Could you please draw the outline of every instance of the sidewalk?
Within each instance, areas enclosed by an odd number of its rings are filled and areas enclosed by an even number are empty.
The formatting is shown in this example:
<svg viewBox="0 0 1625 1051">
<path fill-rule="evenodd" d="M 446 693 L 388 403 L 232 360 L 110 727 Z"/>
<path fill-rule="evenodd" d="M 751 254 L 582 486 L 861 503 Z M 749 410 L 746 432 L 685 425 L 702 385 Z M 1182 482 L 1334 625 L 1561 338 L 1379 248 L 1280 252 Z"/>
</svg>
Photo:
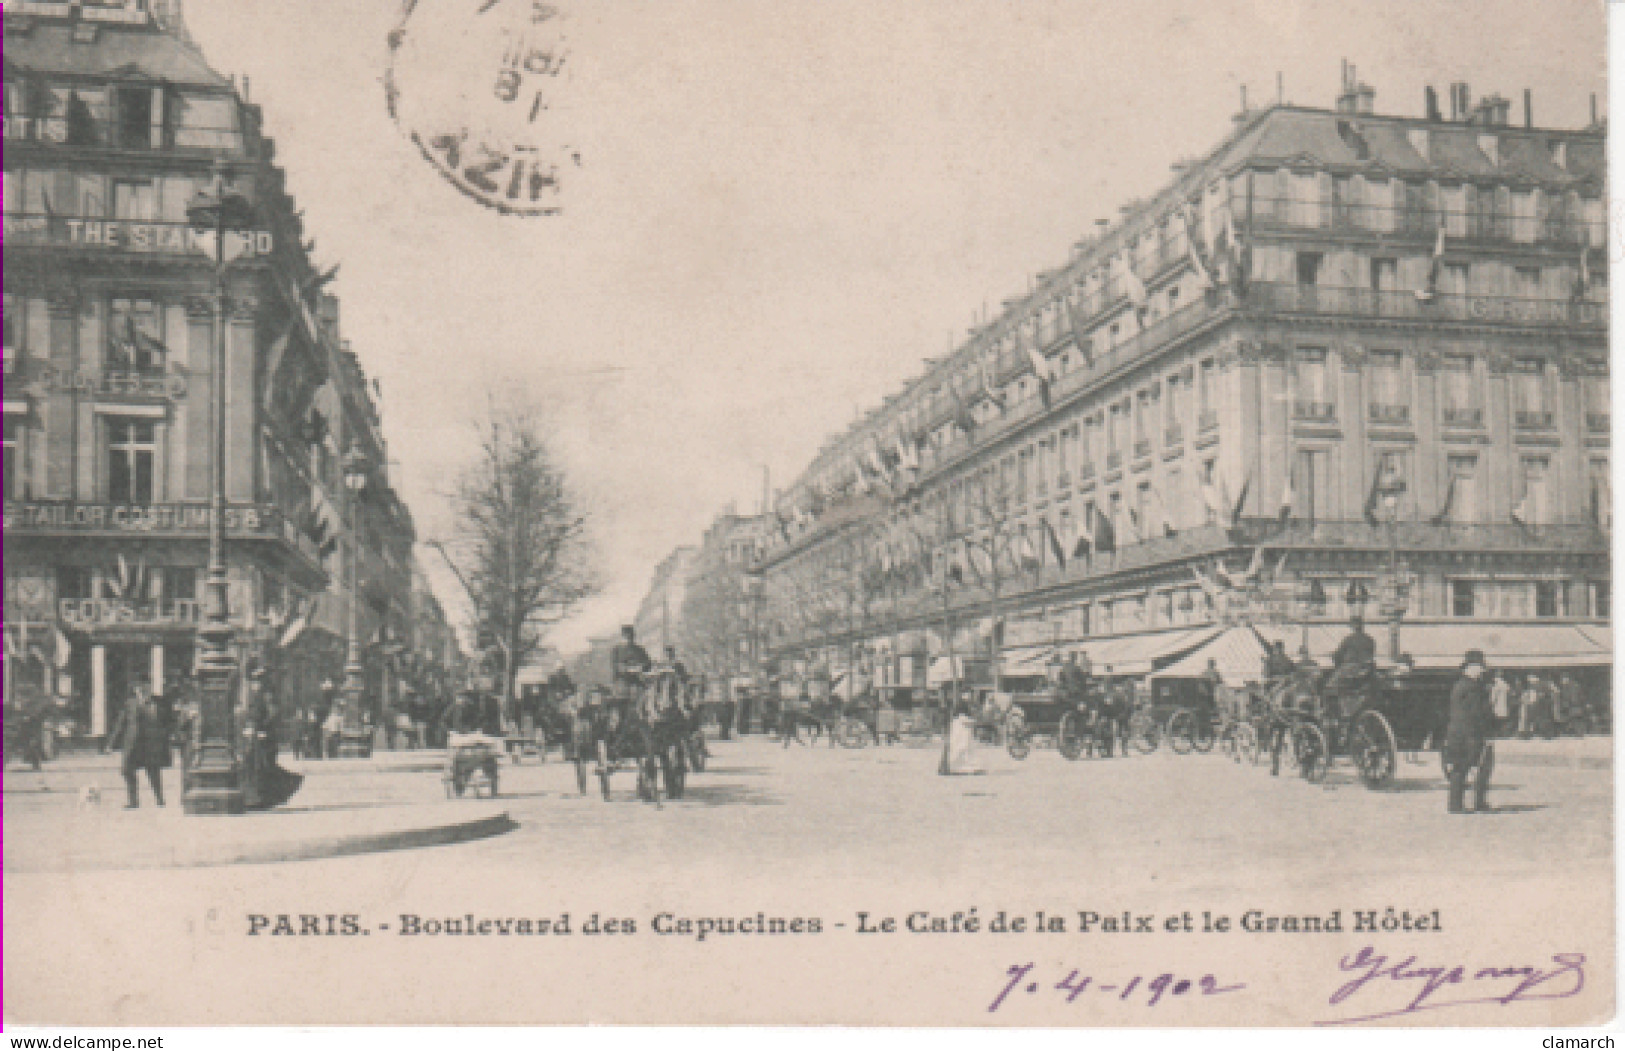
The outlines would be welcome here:
<svg viewBox="0 0 1625 1051">
<path fill-rule="evenodd" d="M 1495 739 L 1496 763 L 1510 765 L 1565 767 L 1573 769 L 1610 769 L 1613 763 L 1614 741 L 1611 736 L 1589 736 L 1584 738 L 1564 737 L 1547 740 L 1537 737 L 1526 740 L 1515 737 Z"/>
<path fill-rule="evenodd" d="M 140 809 L 124 810 L 126 795 L 116 756 L 74 754 L 46 764 L 40 772 L 8 768 L 4 780 L 4 868 L 8 873 L 97 869 L 173 868 L 272 863 L 426 847 L 498 835 L 516 828 L 501 799 L 446 799 L 439 775 L 442 758 L 435 752 L 390 752 L 366 760 L 286 761 L 285 766 L 306 776 L 304 785 L 288 804 L 275 810 L 228 817 L 189 817 L 182 812 L 179 769 L 165 771 L 166 807 L 156 808 L 143 778 Z M 99 795 L 99 801 L 87 801 L 87 788 Z"/>
</svg>

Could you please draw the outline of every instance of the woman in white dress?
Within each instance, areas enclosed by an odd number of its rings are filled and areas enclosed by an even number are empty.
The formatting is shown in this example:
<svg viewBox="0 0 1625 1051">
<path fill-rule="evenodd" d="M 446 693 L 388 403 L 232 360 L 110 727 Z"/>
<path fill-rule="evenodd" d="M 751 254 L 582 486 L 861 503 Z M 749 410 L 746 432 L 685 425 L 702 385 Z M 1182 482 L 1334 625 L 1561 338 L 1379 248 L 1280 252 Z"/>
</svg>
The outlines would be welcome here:
<svg viewBox="0 0 1625 1051">
<path fill-rule="evenodd" d="M 985 772 L 974 762 L 975 736 L 975 721 L 968 704 L 961 702 L 956 705 L 948 729 L 948 772 L 953 775 L 978 774 Z"/>
</svg>

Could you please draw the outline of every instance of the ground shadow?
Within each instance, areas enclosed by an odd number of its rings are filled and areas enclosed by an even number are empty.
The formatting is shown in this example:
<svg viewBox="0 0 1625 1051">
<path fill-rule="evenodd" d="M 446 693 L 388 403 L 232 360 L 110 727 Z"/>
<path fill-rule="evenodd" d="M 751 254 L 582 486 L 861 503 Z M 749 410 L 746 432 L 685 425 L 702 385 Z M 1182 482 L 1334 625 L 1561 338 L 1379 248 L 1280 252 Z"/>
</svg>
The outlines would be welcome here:
<svg viewBox="0 0 1625 1051">
<path fill-rule="evenodd" d="M 682 799 L 664 801 L 675 805 L 695 805 L 707 807 L 736 806 L 783 806 L 782 799 L 755 790 L 746 786 L 721 784 L 717 785 L 690 785 L 686 787 Z"/>
</svg>

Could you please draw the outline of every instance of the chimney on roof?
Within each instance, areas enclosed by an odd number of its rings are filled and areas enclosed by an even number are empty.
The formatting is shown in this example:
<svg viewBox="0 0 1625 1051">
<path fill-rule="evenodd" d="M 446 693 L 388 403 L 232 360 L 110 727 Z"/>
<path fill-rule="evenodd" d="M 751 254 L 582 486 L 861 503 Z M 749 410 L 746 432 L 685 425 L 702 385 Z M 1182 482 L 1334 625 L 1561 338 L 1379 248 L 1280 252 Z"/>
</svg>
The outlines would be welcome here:
<svg viewBox="0 0 1625 1051">
<path fill-rule="evenodd" d="M 1524 124 L 1526 128 L 1534 128 L 1532 109 L 1532 90 L 1525 87 L 1523 96 Z"/>
<path fill-rule="evenodd" d="M 1596 127 L 1599 122 L 1598 98 L 1596 93 L 1591 93 L 1590 98 L 1591 126 Z"/>
<path fill-rule="evenodd" d="M 1451 101 L 1451 122 L 1463 122 L 1468 119 L 1470 106 L 1470 95 L 1468 83 L 1459 81 L 1452 83 L 1450 87 Z"/>
<path fill-rule="evenodd" d="M 1374 114 L 1374 102 L 1375 90 L 1370 86 L 1361 82 L 1357 88 L 1358 101 L 1357 106 L 1357 113 L 1368 116 Z"/>
<path fill-rule="evenodd" d="M 1424 88 L 1424 102 L 1426 119 L 1431 122 L 1440 122 L 1442 118 L 1437 91 L 1431 85 Z"/>
<path fill-rule="evenodd" d="M 1342 80 L 1341 89 L 1336 101 L 1336 110 L 1340 113 L 1350 115 L 1358 114 L 1359 93 L 1356 81 L 1356 71 L 1354 66 L 1345 59 L 1342 64 Z"/>
</svg>

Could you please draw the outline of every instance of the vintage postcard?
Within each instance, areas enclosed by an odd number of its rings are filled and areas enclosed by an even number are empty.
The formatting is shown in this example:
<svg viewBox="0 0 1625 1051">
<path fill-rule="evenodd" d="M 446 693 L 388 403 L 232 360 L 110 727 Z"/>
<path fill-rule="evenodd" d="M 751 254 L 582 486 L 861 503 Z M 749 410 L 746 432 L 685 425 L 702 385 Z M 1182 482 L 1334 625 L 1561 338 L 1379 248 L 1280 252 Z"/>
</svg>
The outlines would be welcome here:
<svg viewBox="0 0 1625 1051">
<path fill-rule="evenodd" d="M 1142 0 L 670 0 L 13 0 L 5 4 L 5 1022 L 14 1026 L 586 1024 L 1028 1027 L 1565 1027 L 1577 1041 L 1615 1015 L 1609 137 L 1604 7 L 1594 0 Z"/>
</svg>

